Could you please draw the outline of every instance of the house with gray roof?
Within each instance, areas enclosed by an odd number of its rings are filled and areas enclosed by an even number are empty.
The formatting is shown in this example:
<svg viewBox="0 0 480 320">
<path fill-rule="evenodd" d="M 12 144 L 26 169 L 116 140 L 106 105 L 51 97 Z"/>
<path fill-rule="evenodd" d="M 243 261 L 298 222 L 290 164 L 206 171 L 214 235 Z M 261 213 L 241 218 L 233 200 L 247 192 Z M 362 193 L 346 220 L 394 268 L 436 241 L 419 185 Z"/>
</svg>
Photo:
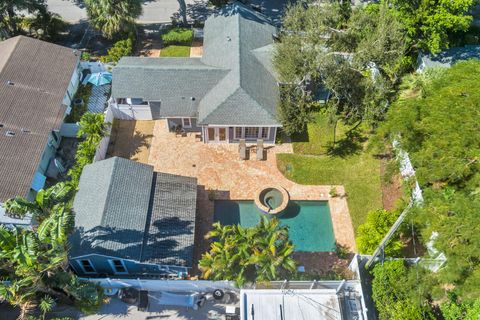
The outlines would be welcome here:
<svg viewBox="0 0 480 320">
<path fill-rule="evenodd" d="M 273 45 L 276 28 L 266 16 L 238 2 L 226 6 L 206 20 L 204 30 L 204 50 L 202 58 L 163 58 L 125 57 L 121 59 L 113 71 L 111 108 L 117 118 L 146 120 L 157 119 L 168 119 L 169 128 L 173 129 L 180 127 L 187 131 L 197 131 L 202 133 L 203 141 L 207 143 L 220 142 L 236 142 L 242 139 L 253 142 L 260 138 L 266 142 L 274 143 L 277 130 L 281 125 L 277 116 L 277 107 L 279 99 L 279 88 L 276 74 L 272 64 Z"/>
<path fill-rule="evenodd" d="M 448 68 L 457 62 L 472 59 L 480 59 L 480 46 L 476 45 L 466 45 L 463 47 L 454 47 L 443 51 L 437 54 L 426 54 L 420 53 L 417 60 L 417 72 L 423 72 L 429 68 Z"/>
<path fill-rule="evenodd" d="M 71 248 L 69 252 L 71 265 L 78 275 L 89 277 L 155 277 L 176 276 L 180 273 L 187 273 L 193 262 L 197 185 L 195 178 L 181 176 L 154 171 L 152 166 L 118 157 L 114 157 L 85 166 L 79 184 L 79 189 L 74 199 L 73 208 L 75 215 L 75 231 L 69 240 Z"/>
<path fill-rule="evenodd" d="M 26 197 L 32 199 L 37 191 L 44 186 L 48 169 L 52 163 L 61 138 L 59 133 L 61 125 L 69 109 L 71 101 L 79 83 L 80 71 L 80 52 L 64 47 L 43 41 L 23 36 L 18 36 L 0 42 L 0 203 L 16 196 Z"/>
</svg>

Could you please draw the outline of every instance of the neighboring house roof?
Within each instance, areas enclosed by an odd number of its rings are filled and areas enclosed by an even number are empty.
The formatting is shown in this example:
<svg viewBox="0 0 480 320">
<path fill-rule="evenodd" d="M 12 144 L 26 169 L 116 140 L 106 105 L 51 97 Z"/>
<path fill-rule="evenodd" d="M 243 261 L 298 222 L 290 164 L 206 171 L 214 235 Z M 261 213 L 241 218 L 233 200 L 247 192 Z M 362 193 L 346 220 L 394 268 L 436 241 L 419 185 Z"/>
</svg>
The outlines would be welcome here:
<svg viewBox="0 0 480 320">
<path fill-rule="evenodd" d="M 52 130 L 60 128 L 66 109 L 62 103 L 79 58 L 73 50 L 57 45 L 23 36 L 19 36 L 0 42 L 0 191 L 0 202 L 15 196 L 26 196 L 29 191 L 50 134 Z M 7 131 L 15 132 L 15 136 L 6 136 Z"/>
<path fill-rule="evenodd" d="M 427 68 L 440 67 L 450 67 L 457 62 L 460 61 L 472 59 L 480 59 L 480 46 L 472 45 L 467 45 L 463 47 L 457 47 L 451 48 L 440 53 L 435 55 L 431 54 L 420 54 L 418 60 L 418 71 L 423 71 Z"/>
<path fill-rule="evenodd" d="M 195 178 L 154 172 L 152 166 L 117 157 L 93 163 L 85 167 L 80 179 L 79 188 L 74 200 L 75 225 L 76 230 L 71 238 L 71 257 L 93 254 L 99 254 L 143 262 L 184 266 L 192 266 L 193 253 L 197 191 Z"/>
<path fill-rule="evenodd" d="M 198 117 L 198 124 L 235 125 L 280 125 L 276 115 L 279 91 L 271 60 L 273 51 L 273 34 L 277 31 L 268 18 L 250 8 L 237 2 L 227 6 L 207 19 L 204 30 L 204 52 L 202 58 L 122 58 L 113 71 L 113 84 L 112 95 L 116 98 L 142 98 L 146 100 L 161 100 L 160 116 L 191 116 Z"/>
</svg>

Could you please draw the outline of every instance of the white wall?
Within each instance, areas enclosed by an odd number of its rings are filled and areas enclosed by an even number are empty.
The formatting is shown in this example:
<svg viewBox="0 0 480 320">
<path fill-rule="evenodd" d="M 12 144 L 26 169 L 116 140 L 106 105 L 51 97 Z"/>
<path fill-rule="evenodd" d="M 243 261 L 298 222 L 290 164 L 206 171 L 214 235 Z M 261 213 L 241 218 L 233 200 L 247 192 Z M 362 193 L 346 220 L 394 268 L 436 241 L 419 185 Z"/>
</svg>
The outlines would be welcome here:
<svg viewBox="0 0 480 320">
<path fill-rule="evenodd" d="M 113 103 L 111 101 L 109 106 L 113 109 L 115 119 L 126 120 L 153 120 L 151 109 L 149 105 L 128 105 Z"/>
<path fill-rule="evenodd" d="M 94 162 L 96 162 L 105 159 L 107 153 L 110 140 L 110 136 L 112 129 L 112 127 L 110 126 L 107 134 L 100 142 L 98 147 L 94 158 Z M 105 122 L 108 123 L 112 124 L 114 119 L 114 115 L 112 110 L 110 106 L 109 106 L 105 112 Z"/>
</svg>

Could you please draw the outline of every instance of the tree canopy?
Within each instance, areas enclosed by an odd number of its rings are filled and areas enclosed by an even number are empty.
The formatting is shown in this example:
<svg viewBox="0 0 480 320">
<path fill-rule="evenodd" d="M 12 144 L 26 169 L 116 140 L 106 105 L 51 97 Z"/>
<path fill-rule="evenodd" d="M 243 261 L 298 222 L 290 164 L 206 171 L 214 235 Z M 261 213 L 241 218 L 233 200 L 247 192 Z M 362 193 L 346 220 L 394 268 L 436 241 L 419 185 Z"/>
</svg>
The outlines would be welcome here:
<svg viewBox="0 0 480 320">
<path fill-rule="evenodd" d="M 280 279 L 283 276 L 288 276 L 288 272 L 296 271 L 295 263 L 291 255 L 294 248 L 288 237 L 288 228 L 279 225 L 279 219 L 263 217 L 257 226 L 250 228 L 244 228 L 239 225 L 231 225 L 223 226 L 218 223 L 214 223 L 214 229 L 207 234 L 206 239 L 213 239 L 209 252 L 205 253 L 199 262 L 199 266 L 205 279 L 222 280 L 233 280 L 239 286 L 250 283 Z"/>
<path fill-rule="evenodd" d="M 19 12 L 24 11 L 30 14 L 36 15 L 39 14 L 41 15 L 47 13 L 47 6 L 44 0 L 2 0 L 0 3 L 0 30 L 4 31 L 9 35 L 13 36 L 18 34 L 19 30 L 18 22 Z"/>
<path fill-rule="evenodd" d="M 449 35 L 456 32 L 465 31 L 470 27 L 472 20 L 470 10 L 475 3 L 475 0 L 419 0 L 415 1 L 409 0 L 390 0 L 406 28 L 410 43 L 415 47 L 434 53 L 439 53 L 441 49 L 448 48 L 449 44 Z"/>
<path fill-rule="evenodd" d="M 127 35 L 134 30 L 135 24 L 135 20 L 141 15 L 142 11 L 141 0 L 85 0 L 86 10 L 91 23 L 94 28 L 101 30 L 105 37 L 112 39 Z"/>
<path fill-rule="evenodd" d="M 326 88 L 331 94 L 328 106 L 336 114 L 347 123 L 354 123 L 360 121 L 375 122 L 381 119 L 392 96 L 392 87 L 398 80 L 409 63 L 405 57 L 406 48 L 404 28 L 398 17 L 386 4 L 355 8 L 351 8 L 347 2 L 343 3 L 331 2 L 306 7 L 301 4 L 294 5 L 288 9 L 285 16 L 281 40 L 276 46 L 274 64 L 282 83 L 281 90 L 289 92 L 285 96 L 295 98 L 288 100 L 283 98 L 280 107 L 280 116 L 287 133 L 303 130 L 308 119 L 304 114 L 309 111 L 316 92 Z"/>
<path fill-rule="evenodd" d="M 391 212 L 381 209 L 369 212 L 365 223 L 359 226 L 358 231 L 357 239 L 356 239 L 359 252 L 365 254 L 372 254 L 384 237 L 388 232 L 398 217 L 399 216 L 398 212 Z M 384 249 L 385 253 L 389 256 L 393 256 L 397 255 L 403 246 L 402 242 L 397 239 L 392 239 Z"/>
<path fill-rule="evenodd" d="M 422 83 L 421 94 L 404 94 L 390 109 L 385 122 L 380 129 L 380 134 L 391 139 L 399 138 L 403 148 L 409 152 L 420 184 L 424 192 L 425 203 L 415 216 L 424 240 L 428 241 L 434 232 L 439 234 L 434 239 L 434 247 L 445 254 L 447 260 L 445 264 L 435 275 L 439 285 L 431 292 L 434 298 L 441 298 L 450 292 L 456 293 L 460 302 L 470 302 L 480 298 L 480 249 L 480 235 L 477 230 L 480 219 L 480 158 L 480 133 L 478 125 L 480 121 L 480 93 L 475 89 L 480 79 L 480 61 L 473 60 L 458 63 L 448 70 L 436 73 L 432 79 Z"/>
<path fill-rule="evenodd" d="M 434 319 L 427 300 L 428 287 L 424 287 L 418 284 L 418 278 L 425 276 L 425 270 L 418 268 L 415 269 L 407 268 L 403 260 L 393 260 L 378 264 L 373 268 L 372 273 L 374 277 L 372 283 L 372 297 L 375 302 L 379 315 L 379 319 L 403 320 Z"/>
</svg>

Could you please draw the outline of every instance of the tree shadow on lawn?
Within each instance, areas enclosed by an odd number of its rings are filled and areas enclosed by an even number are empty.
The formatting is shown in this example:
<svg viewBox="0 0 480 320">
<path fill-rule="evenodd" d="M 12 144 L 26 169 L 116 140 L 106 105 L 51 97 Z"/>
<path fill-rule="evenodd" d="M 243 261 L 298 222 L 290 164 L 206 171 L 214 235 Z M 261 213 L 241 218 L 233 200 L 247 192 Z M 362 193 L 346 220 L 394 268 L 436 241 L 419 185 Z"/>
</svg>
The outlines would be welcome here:
<svg viewBox="0 0 480 320">
<path fill-rule="evenodd" d="M 345 138 L 339 139 L 334 145 L 331 141 L 327 149 L 327 154 L 333 156 L 344 158 L 351 155 L 355 155 L 360 153 L 364 148 L 364 144 L 367 140 L 367 137 L 358 130 L 347 131 Z"/>
<path fill-rule="evenodd" d="M 293 142 L 300 142 L 305 143 L 310 141 L 309 136 L 307 129 L 305 129 L 305 130 L 299 133 L 296 133 L 291 136 L 292 143 Z"/>
</svg>

